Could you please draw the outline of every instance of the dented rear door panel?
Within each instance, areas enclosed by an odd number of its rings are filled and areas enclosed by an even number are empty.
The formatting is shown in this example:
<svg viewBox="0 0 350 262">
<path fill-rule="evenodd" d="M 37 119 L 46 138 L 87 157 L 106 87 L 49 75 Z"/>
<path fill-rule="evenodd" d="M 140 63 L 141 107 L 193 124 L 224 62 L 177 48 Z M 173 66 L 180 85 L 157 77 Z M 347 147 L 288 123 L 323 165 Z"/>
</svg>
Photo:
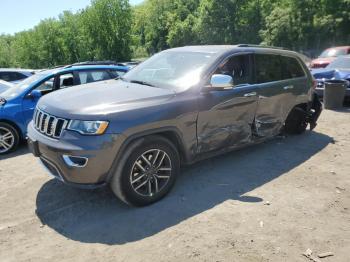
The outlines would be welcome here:
<svg viewBox="0 0 350 262">
<path fill-rule="evenodd" d="M 294 81 L 284 80 L 282 81 L 273 82 L 261 84 L 260 83 L 258 91 L 258 103 L 255 120 L 255 125 L 258 136 L 264 137 L 273 136 L 279 133 L 281 129 L 284 124 L 286 117 L 291 109 L 294 105 L 296 100 L 298 87 L 298 83 Z"/>
</svg>

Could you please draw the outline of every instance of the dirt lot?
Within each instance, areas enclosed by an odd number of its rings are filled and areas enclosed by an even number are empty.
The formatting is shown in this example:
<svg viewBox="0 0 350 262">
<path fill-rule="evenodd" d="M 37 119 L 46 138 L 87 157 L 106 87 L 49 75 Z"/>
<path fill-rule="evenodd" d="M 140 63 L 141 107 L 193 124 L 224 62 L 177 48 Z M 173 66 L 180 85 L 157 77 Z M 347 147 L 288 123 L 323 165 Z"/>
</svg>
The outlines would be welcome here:
<svg viewBox="0 0 350 262">
<path fill-rule="evenodd" d="M 271 141 L 199 163 L 184 170 L 171 194 L 161 202 L 149 207 L 136 209 L 125 206 L 115 199 L 109 190 L 85 191 L 68 187 L 50 178 L 24 147 L 17 153 L 0 159 L 0 261 L 211 261 L 310 261 L 301 255 L 308 247 L 316 254 L 329 251 L 334 253 L 333 257 L 324 258 L 320 261 L 350 261 L 350 107 L 339 112 L 326 111 L 322 114 L 319 125 L 314 132 L 308 132 L 301 136 L 275 139 Z"/>
</svg>

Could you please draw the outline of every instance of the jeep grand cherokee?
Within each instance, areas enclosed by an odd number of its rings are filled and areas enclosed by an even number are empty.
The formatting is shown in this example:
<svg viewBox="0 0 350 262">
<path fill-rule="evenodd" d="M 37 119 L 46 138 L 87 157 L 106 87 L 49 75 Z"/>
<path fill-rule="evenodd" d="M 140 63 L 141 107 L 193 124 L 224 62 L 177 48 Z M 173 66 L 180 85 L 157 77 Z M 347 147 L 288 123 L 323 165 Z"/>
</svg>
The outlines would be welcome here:
<svg viewBox="0 0 350 262">
<path fill-rule="evenodd" d="M 115 195 L 126 203 L 139 206 L 151 204 L 166 195 L 173 186 L 182 165 L 192 163 L 201 159 L 265 140 L 279 134 L 283 130 L 289 133 L 299 134 L 306 130 L 308 123 L 314 128 L 321 109 L 313 91 L 313 79 L 304 63 L 300 59 L 297 53 L 280 49 L 246 45 L 236 46 L 194 46 L 171 49 L 158 53 L 117 80 L 111 80 L 82 87 L 78 86 L 56 92 L 43 97 L 38 103 L 33 120 L 28 127 L 29 144 L 32 151 L 53 176 L 68 184 L 90 188 L 106 185 L 110 185 Z"/>
</svg>

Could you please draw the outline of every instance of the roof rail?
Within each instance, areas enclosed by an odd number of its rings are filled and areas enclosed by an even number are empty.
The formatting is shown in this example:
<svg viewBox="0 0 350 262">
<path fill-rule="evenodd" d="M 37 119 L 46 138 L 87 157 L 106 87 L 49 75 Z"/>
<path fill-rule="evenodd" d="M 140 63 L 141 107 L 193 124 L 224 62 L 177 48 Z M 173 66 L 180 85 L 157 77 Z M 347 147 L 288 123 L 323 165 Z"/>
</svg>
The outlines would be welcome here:
<svg viewBox="0 0 350 262">
<path fill-rule="evenodd" d="M 65 66 L 64 68 L 69 68 L 73 66 L 81 66 L 98 65 L 121 65 L 121 64 L 116 62 L 116 61 L 107 60 L 105 61 L 89 61 L 73 63 L 73 64 Z"/>
<path fill-rule="evenodd" d="M 275 49 L 286 50 L 286 49 L 282 47 L 268 46 L 264 45 L 248 44 L 239 44 L 236 46 L 241 47 L 248 47 L 263 48 L 268 48 Z"/>
<path fill-rule="evenodd" d="M 103 61 L 90 61 L 80 62 L 72 64 L 72 66 L 76 66 L 93 65 L 114 65 L 119 64 L 115 61 L 109 60 L 105 60 Z"/>
</svg>

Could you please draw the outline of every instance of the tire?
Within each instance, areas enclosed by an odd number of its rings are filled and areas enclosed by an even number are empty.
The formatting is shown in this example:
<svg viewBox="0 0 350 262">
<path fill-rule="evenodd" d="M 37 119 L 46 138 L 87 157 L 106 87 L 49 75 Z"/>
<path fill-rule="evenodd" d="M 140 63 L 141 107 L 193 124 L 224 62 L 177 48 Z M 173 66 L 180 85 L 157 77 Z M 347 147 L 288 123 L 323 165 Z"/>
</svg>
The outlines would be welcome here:
<svg viewBox="0 0 350 262">
<path fill-rule="evenodd" d="M 179 154 L 175 146 L 167 139 L 160 136 L 149 136 L 139 139 L 131 144 L 123 155 L 116 169 L 110 182 L 111 189 L 117 197 L 127 204 L 135 206 L 146 206 L 158 201 L 168 194 L 174 185 L 180 168 L 180 159 Z"/>
<path fill-rule="evenodd" d="M 306 111 L 299 107 L 296 107 L 292 109 L 287 118 L 285 123 L 284 130 L 287 134 L 302 134 L 306 129 L 308 124 L 307 121 L 307 115 Z"/>
<path fill-rule="evenodd" d="M 0 155 L 2 155 L 7 154 L 16 150 L 18 146 L 20 141 L 20 137 L 17 130 L 11 125 L 7 123 L 1 122 L 0 125 Z"/>
</svg>

